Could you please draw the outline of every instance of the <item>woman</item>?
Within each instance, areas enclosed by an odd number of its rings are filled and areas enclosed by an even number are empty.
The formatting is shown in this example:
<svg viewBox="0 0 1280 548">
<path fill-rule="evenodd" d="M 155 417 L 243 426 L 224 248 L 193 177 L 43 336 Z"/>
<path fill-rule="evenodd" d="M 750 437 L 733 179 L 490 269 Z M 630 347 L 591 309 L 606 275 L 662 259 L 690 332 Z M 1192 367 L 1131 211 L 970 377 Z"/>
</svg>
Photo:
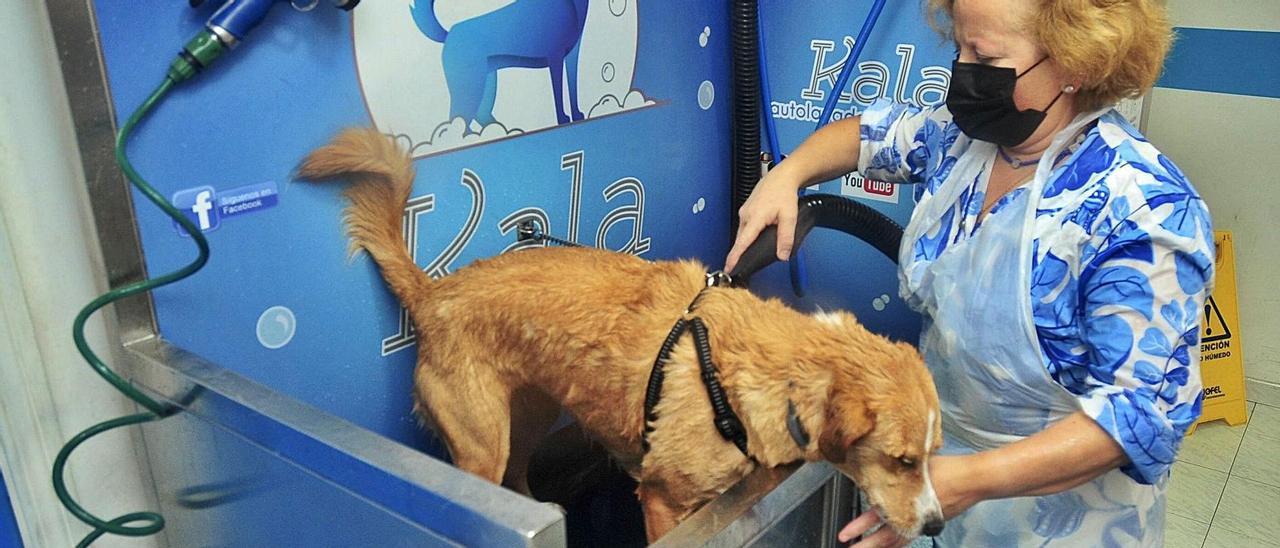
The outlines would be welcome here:
<svg viewBox="0 0 1280 548">
<path fill-rule="evenodd" d="M 916 184 L 918 203 L 905 234 L 900 259 L 901 297 L 926 318 L 920 346 L 937 384 L 944 411 L 945 449 L 929 461 L 929 476 L 949 521 L 938 540 L 945 546 L 1162 545 L 1165 485 L 1182 437 L 1201 410 L 1198 339 L 1200 314 L 1214 275 L 1212 233 L 1207 208 L 1183 174 L 1108 105 L 1152 87 L 1172 38 L 1168 21 L 1158 0 L 930 0 L 930 12 L 949 19 L 957 50 L 946 108 L 920 108 L 880 101 L 859 117 L 832 124 L 813 135 L 762 181 L 741 210 L 741 230 L 727 261 L 729 269 L 766 224 L 779 224 L 778 257 L 788 258 L 796 217 L 796 189 L 855 169 L 872 178 Z M 881 524 L 870 511 L 854 519 L 839 535 L 845 542 Z M 901 546 L 908 541 L 886 526 L 861 540 L 864 546 Z"/>
</svg>

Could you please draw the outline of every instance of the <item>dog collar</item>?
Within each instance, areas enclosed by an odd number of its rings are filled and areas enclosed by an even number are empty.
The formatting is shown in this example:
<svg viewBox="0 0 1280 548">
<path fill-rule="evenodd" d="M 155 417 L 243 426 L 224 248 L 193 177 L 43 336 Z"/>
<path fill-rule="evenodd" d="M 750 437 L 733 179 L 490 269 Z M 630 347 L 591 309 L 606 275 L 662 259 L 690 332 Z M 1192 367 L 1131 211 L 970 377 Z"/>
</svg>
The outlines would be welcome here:
<svg viewBox="0 0 1280 548">
<path fill-rule="evenodd" d="M 810 442 L 810 437 L 806 429 L 798 416 L 794 402 L 790 399 L 787 400 L 787 413 L 786 422 L 789 434 L 795 442 L 800 448 L 807 448 Z"/>
</svg>

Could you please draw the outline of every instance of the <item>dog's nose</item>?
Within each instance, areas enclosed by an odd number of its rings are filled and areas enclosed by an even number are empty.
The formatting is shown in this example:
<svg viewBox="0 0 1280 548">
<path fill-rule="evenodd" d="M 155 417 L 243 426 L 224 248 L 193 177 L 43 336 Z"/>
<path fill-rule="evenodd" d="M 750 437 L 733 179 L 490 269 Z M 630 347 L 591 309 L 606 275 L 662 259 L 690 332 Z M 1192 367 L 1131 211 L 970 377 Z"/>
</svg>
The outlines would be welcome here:
<svg viewBox="0 0 1280 548">
<path fill-rule="evenodd" d="M 934 537 L 940 534 L 944 528 L 945 522 L 939 519 L 927 521 L 922 530 L 923 534 L 930 537 Z"/>
</svg>

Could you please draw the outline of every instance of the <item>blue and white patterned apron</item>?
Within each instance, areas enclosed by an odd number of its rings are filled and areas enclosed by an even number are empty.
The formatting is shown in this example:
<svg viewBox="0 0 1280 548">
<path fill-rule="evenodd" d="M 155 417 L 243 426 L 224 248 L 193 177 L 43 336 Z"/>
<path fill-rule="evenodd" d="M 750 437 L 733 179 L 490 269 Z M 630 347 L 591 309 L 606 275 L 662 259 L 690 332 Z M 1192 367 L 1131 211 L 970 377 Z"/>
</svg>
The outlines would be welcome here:
<svg viewBox="0 0 1280 548">
<path fill-rule="evenodd" d="M 1078 116 L 1046 152 L 1027 191 L 987 218 L 969 239 L 951 245 L 933 262 L 913 260 L 912 248 L 994 158 L 994 145 L 974 140 L 938 193 L 918 206 L 906 230 L 901 250 L 901 290 L 905 301 L 917 303 L 926 320 L 920 347 L 936 382 L 942 406 L 945 443 L 942 454 L 966 454 L 1000 447 L 1037 433 L 1079 409 L 1076 399 L 1049 375 L 1034 327 L 1030 297 L 1032 230 L 1037 205 L 1056 158 L 1072 137 L 1103 113 L 1099 111 Z M 985 501 L 949 521 L 937 542 L 942 546 L 1162 546 L 1166 479 L 1155 485 L 1141 485 L 1117 469 L 1081 486 L 1054 495 Z"/>
</svg>

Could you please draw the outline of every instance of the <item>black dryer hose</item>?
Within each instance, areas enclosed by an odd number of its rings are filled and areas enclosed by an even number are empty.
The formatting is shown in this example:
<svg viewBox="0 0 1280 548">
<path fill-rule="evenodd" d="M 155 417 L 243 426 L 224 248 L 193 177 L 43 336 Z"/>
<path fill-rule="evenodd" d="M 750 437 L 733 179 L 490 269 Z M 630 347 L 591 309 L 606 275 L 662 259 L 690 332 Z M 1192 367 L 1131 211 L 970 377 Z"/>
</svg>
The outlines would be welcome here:
<svg viewBox="0 0 1280 548">
<path fill-rule="evenodd" d="M 814 227 L 830 228 L 851 235 L 869 244 L 896 264 L 904 229 L 890 218 L 870 207 L 846 197 L 824 194 L 812 194 L 799 198 L 798 212 L 793 251 L 800 248 L 803 240 Z M 776 261 L 777 226 L 768 226 L 744 252 L 735 268 L 729 275 L 737 285 L 744 285 L 753 274 Z"/>
</svg>

